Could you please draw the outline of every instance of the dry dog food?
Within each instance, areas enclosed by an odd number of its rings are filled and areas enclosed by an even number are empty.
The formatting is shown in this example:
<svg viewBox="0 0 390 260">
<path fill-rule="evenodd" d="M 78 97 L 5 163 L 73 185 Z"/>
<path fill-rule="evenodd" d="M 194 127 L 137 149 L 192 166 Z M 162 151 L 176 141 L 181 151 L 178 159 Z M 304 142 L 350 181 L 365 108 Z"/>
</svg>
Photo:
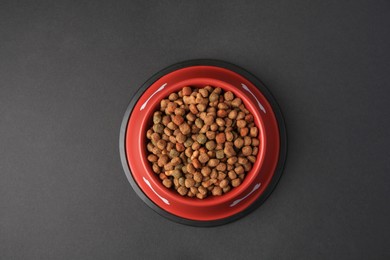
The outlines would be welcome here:
<svg viewBox="0 0 390 260">
<path fill-rule="evenodd" d="M 153 124 L 146 134 L 148 141 L 147 145 L 148 155 L 147 159 L 151 164 L 153 172 L 157 174 L 165 187 L 175 189 L 181 196 L 195 197 L 203 199 L 210 195 L 219 196 L 240 185 L 245 177 L 246 173 L 250 171 L 258 153 L 259 148 L 258 129 L 255 125 L 253 115 L 246 109 L 241 99 L 236 97 L 231 91 L 225 92 L 220 88 L 214 88 L 209 85 L 202 88 L 185 87 L 176 93 L 171 93 L 167 99 L 161 100 L 159 110 L 153 113 Z"/>
</svg>

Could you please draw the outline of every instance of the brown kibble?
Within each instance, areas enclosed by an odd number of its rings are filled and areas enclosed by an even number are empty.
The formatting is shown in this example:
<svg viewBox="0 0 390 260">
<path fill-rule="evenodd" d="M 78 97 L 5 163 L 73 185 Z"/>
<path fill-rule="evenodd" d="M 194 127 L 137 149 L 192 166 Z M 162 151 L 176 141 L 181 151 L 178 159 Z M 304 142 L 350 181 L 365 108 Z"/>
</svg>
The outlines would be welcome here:
<svg viewBox="0 0 390 260">
<path fill-rule="evenodd" d="M 244 157 L 239 157 L 238 159 L 238 163 L 242 165 L 246 164 L 247 162 L 248 164 L 248 159 Z"/>
<path fill-rule="evenodd" d="M 241 111 L 239 111 L 236 119 L 239 120 L 241 120 L 245 118 L 245 113 Z M 246 123 L 244 120 L 245 124 L 246 124 Z"/>
<path fill-rule="evenodd" d="M 233 137 L 234 137 L 232 133 L 233 132 L 225 132 L 225 135 L 226 141 L 230 141 L 229 142 L 233 141 Z"/>
<path fill-rule="evenodd" d="M 197 142 L 201 144 L 205 144 L 207 140 L 207 139 L 206 135 L 202 134 L 199 134 L 197 137 Z"/>
<path fill-rule="evenodd" d="M 205 153 L 203 153 L 199 155 L 198 159 L 201 163 L 205 163 L 209 160 L 209 156 Z"/>
<path fill-rule="evenodd" d="M 232 180 L 236 179 L 237 178 L 237 174 L 233 171 L 232 170 L 228 172 L 228 177 Z"/>
<path fill-rule="evenodd" d="M 227 161 L 228 164 L 230 165 L 234 165 L 237 161 L 238 160 L 237 157 L 230 157 Z"/>
<path fill-rule="evenodd" d="M 248 156 L 248 160 L 252 163 L 255 163 L 256 159 L 256 157 L 252 155 L 250 156 Z"/>
<path fill-rule="evenodd" d="M 200 169 L 202 166 L 198 159 L 196 159 L 196 158 L 192 160 L 192 163 L 193 165 L 196 169 Z"/>
<path fill-rule="evenodd" d="M 240 134 L 242 137 L 248 135 L 249 129 L 245 127 L 246 128 L 241 128 L 240 130 Z"/>
<path fill-rule="evenodd" d="M 250 136 L 253 137 L 257 137 L 258 135 L 258 128 L 256 127 L 251 127 L 250 130 Z"/>
<path fill-rule="evenodd" d="M 258 147 L 253 147 L 252 151 L 252 155 L 257 155 L 258 153 Z"/>
<path fill-rule="evenodd" d="M 227 187 L 229 185 L 229 181 L 226 179 L 225 179 L 223 180 L 219 183 L 219 185 L 222 189 L 223 188 Z"/>
<path fill-rule="evenodd" d="M 178 152 L 181 152 L 185 151 L 185 146 L 181 143 L 176 143 L 176 146 L 175 147 Z"/>
<path fill-rule="evenodd" d="M 214 150 L 216 146 L 215 142 L 213 141 L 207 141 L 205 145 L 206 149 L 210 150 Z"/>
<path fill-rule="evenodd" d="M 219 127 L 218 126 L 216 123 L 212 123 L 214 124 L 210 125 L 210 130 L 213 131 L 217 131 Z"/>
<path fill-rule="evenodd" d="M 210 167 L 214 167 L 218 165 L 219 161 L 218 159 L 210 159 L 208 162 L 208 166 Z"/>
<path fill-rule="evenodd" d="M 252 143 L 251 141 L 252 145 L 253 146 L 259 146 L 260 142 L 259 139 L 255 138 L 252 138 Z"/>
<path fill-rule="evenodd" d="M 244 168 L 242 167 L 244 166 L 239 165 L 241 166 L 236 167 L 234 170 L 236 173 L 237 174 L 239 175 L 245 172 Z"/>
<path fill-rule="evenodd" d="M 223 187 L 223 192 L 226 193 L 230 191 L 232 189 L 230 188 L 232 187 L 228 186 L 224 188 Z"/>
<path fill-rule="evenodd" d="M 193 179 L 195 180 L 193 181 L 200 182 L 201 182 L 203 178 L 203 175 L 199 172 L 195 172 L 194 175 Z"/>
<path fill-rule="evenodd" d="M 216 138 L 216 142 L 221 144 L 225 143 L 226 139 L 225 137 L 225 133 L 219 133 L 218 135 L 217 133 L 215 140 Z"/>
<path fill-rule="evenodd" d="M 207 131 L 206 133 L 206 137 L 210 140 L 215 139 L 216 135 L 217 134 L 213 131 Z"/>
<path fill-rule="evenodd" d="M 178 99 L 179 97 L 177 93 L 171 93 L 168 98 L 170 101 L 174 101 Z"/>
<path fill-rule="evenodd" d="M 242 120 L 237 120 L 237 124 L 236 122 L 237 127 L 242 128 L 244 128 L 246 125 L 246 121 L 241 119 Z"/>
<path fill-rule="evenodd" d="M 191 95 L 192 91 L 190 87 L 184 87 L 182 90 L 182 94 L 185 96 L 187 96 Z"/>
<path fill-rule="evenodd" d="M 248 146 L 251 145 L 251 139 L 252 141 L 251 137 L 247 136 L 245 136 L 244 139 L 244 146 Z"/>
<path fill-rule="evenodd" d="M 199 89 L 199 93 L 203 96 L 202 97 L 206 98 L 204 97 L 208 97 L 209 93 L 206 89 L 202 88 L 204 89 Z"/>
<path fill-rule="evenodd" d="M 217 111 L 217 116 L 220 118 L 225 118 L 228 114 L 226 110 L 221 110 L 221 109 Z"/>
<path fill-rule="evenodd" d="M 156 155 L 152 154 L 151 153 L 148 157 L 148 161 L 152 162 L 156 162 L 158 159 L 158 157 Z"/>
<path fill-rule="evenodd" d="M 241 138 L 237 138 L 234 142 L 234 146 L 239 149 L 240 149 L 242 148 L 244 144 L 244 140 Z"/>
<path fill-rule="evenodd" d="M 205 117 L 204 122 L 205 124 L 210 126 L 211 125 L 212 125 L 214 121 L 214 117 L 211 115 L 209 115 Z"/>
<path fill-rule="evenodd" d="M 207 165 L 205 168 L 204 166 L 201 170 L 201 174 L 206 177 L 207 175 L 208 177 L 211 173 L 211 167 L 210 169 Z"/>
<path fill-rule="evenodd" d="M 161 171 L 160 167 L 155 163 L 153 163 L 152 168 L 153 172 L 156 172 L 154 173 L 159 174 Z"/>
<path fill-rule="evenodd" d="M 231 102 L 232 106 L 237 107 L 238 107 L 242 104 L 242 100 L 240 98 L 236 98 Z"/>
<path fill-rule="evenodd" d="M 189 125 L 186 123 L 184 123 L 179 126 L 181 132 L 185 135 L 189 134 L 191 130 Z"/>
<path fill-rule="evenodd" d="M 239 178 L 237 178 L 231 181 L 231 185 L 234 187 L 238 187 L 241 183 L 241 179 Z"/>
<path fill-rule="evenodd" d="M 182 116 L 178 115 L 174 115 L 172 118 L 172 121 L 178 126 L 179 126 L 184 122 L 184 118 Z"/>
<path fill-rule="evenodd" d="M 185 178 L 185 187 L 189 188 L 194 186 L 195 184 L 195 180 L 191 178 L 187 178 L 186 180 Z"/>
<path fill-rule="evenodd" d="M 171 188 L 172 185 L 172 181 L 168 178 L 164 178 L 162 182 L 165 187 L 170 188 Z"/>
<path fill-rule="evenodd" d="M 230 157 L 236 155 L 236 153 L 233 147 L 231 146 L 226 146 L 225 144 L 224 153 L 228 156 L 226 157 Z"/>
<path fill-rule="evenodd" d="M 231 92 L 229 91 L 224 93 L 224 97 L 226 101 L 232 101 L 234 98 L 234 94 Z"/>
<path fill-rule="evenodd" d="M 165 110 L 166 114 L 173 114 L 176 108 L 177 108 L 177 104 L 173 102 L 169 102 L 166 109 Z"/>
<path fill-rule="evenodd" d="M 178 193 L 183 196 L 187 194 L 188 190 L 185 186 L 180 186 L 177 190 Z"/>
<path fill-rule="evenodd" d="M 243 165 L 245 172 L 249 172 L 252 167 L 252 165 L 249 161 L 248 163 L 244 164 Z"/>
<path fill-rule="evenodd" d="M 252 154 L 252 147 L 250 146 L 245 146 L 242 148 L 242 152 L 244 156 L 248 156 Z"/>
<path fill-rule="evenodd" d="M 216 186 L 212 189 L 212 193 L 214 196 L 218 196 L 222 195 L 222 191 L 221 187 L 217 186 Z"/>
<path fill-rule="evenodd" d="M 189 112 L 186 116 L 186 118 L 187 120 L 192 122 L 193 121 L 197 118 L 196 117 L 194 114 L 190 113 Z"/>
<path fill-rule="evenodd" d="M 203 199 L 207 197 L 207 195 L 205 194 L 197 193 L 196 196 L 198 199 Z M 207 189 L 206 192 L 207 194 Z"/>
<path fill-rule="evenodd" d="M 222 172 L 226 171 L 227 166 L 226 165 L 225 163 L 219 163 L 216 167 L 215 169 L 218 171 L 222 171 Z"/>
<path fill-rule="evenodd" d="M 237 111 L 235 110 L 233 110 L 229 112 L 228 117 L 228 118 L 232 120 L 236 119 L 237 115 Z"/>
<path fill-rule="evenodd" d="M 198 188 L 199 194 L 201 194 L 206 195 L 207 193 L 207 189 L 205 187 L 201 186 Z"/>
<path fill-rule="evenodd" d="M 166 146 L 166 141 L 161 139 L 159 141 L 158 139 L 156 146 L 161 150 L 163 150 Z"/>
</svg>

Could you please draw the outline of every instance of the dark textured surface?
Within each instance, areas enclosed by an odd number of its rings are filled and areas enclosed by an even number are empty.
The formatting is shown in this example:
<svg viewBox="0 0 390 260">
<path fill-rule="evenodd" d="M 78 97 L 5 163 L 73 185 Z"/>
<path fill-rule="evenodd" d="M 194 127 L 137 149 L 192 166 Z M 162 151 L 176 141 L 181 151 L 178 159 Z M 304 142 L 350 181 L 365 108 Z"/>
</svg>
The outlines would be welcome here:
<svg viewBox="0 0 390 260">
<path fill-rule="evenodd" d="M 199 1 L 185 2 L 115 1 L 103 3 L 95 1 L 39 2 L 0 1 L 0 259 L 236 259 L 241 258 L 249 259 L 389 259 L 390 141 L 389 137 L 390 117 L 389 97 L 390 65 L 389 1 L 244 1 Z M 211 58 L 225 60 L 244 67 L 262 79 L 277 99 L 284 113 L 289 137 L 288 160 L 281 181 L 267 202 L 253 213 L 234 223 L 214 228 L 194 228 L 170 222 L 152 211 L 133 192 L 122 170 L 118 152 L 119 127 L 129 99 L 146 79 L 162 68 L 176 62 L 196 58 Z"/>
</svg>

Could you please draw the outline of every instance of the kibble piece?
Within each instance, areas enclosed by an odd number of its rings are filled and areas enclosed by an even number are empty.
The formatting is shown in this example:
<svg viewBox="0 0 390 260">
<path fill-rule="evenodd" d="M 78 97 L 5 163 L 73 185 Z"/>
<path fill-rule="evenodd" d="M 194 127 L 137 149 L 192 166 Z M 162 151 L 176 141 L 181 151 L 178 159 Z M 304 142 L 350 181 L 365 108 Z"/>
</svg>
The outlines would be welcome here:
<svg viewBox="0 0 390 260">
<path fill-rule="evenodd" d="M 234 142 L 234 146 L 239 149 L 240 149 L 242 148 L 244 144 L 244 140 L 241 138 L 237 138 Z"/>
<path fill-rule="evenodd" d="M 226 165 L 225 163 L 219 163 L 216 167 L 215 169 L 219 171 L 223 171 L 222 172 L 226 171 L 227 166 Z"/>
<path fill-rule="evenodd" d="M 224 152 L 221 148 L 221 150 L 217 150 L 216 153 L 215 157 L 218 159 L 223 159 L 225 156 Z"/>
<path fill-rule="evenodd" d="M 156 155 L 152 154 L 151 153 L 148 157 L 148 161 L 152 162 L 156 162 L 158 159 L 158 157 Z"/>
<path fill-rule="evenodd" d="M 225 143 L 226 140 L 225 133 L 220 133 L 216 135 L 216 139 L 215 137 L 217 143 L 221 144 Z"/>
<path fill-rule="evenodd" d="M 206 177 L 207 175 L 208 177 L 211 173 L 211 167 L 210 169 L 207 165 L 205 168 L 204 166 L 201 170 L 201 174 Z"/>
<path fill-rule="evenodd" d="M 235 110 L 233 110 L 229 112 L 228 117 L 228 118 L 232 120 L 235 119 L 236 119 L 237 115 L 237 111 Z"/>
<path fill-rule="evenodd" d="M 242 167 L 241 165 L 237 167 L 233 170 L 237 173 L 236 174 L 240 175 L 240 174 L 244 173 L 244 170 L 243 165 Z"/>
<path fill-rule="evenodd" d="M 233 171 L 229 171 L 228 174 L 229 178 L 232 180 L 236 179 L 237 178 L 237 174 Z"/>
<path fill-rule="evenodd" d="M 211 125 L 212 125 L 214 121 L 214 117 L 211 115 L 209 115 L 205 117 L 204 122 L 205 124 L 210 126 Z"/>
<path fill-rule="evenodd" d="M 218 165 L 219 161 L 218 159 L 210 159 L 208 162 L 208 166 L 211 167 L 216 167 Z"/>
<path fill-rule="evenodd" d="M 250 146 L 245 146 L 242 148 L 242 152 L 244 156 L 248 156 L 252 154 L 252 147 Z"/>
<path fill-rule="evenodd" d="M 195 172 L 194 175 L 193 179 L 195 180 L 193 181 L 200 182 L 201 182 L 203 177 L 201 173 L 199 172 Z"/>
<path fill-rule="evenodd" d="M 190 126 L 186 123 L 184 123 L 180 125 L 179 128 L 181 132 L 185 135 L 189 134 L 191 129 L 190 130 Z"/>
<path fill-rule="evenodd" d="M 245 113 L 243 111 L 239 111 L 236 119 L 239 120 L 241 120 L 245 118 Z M 244 119 L 245 125 L 246 123 Z"/>
<path fill-rule="evenodd" d="M 257 137 L 258 135 L 258 128 L 256 127 L 251 127 L 250 130 L 250 136 L 253 137 Z"/>
<path fill-rule="evenodd" d="M 188 190 L 185 186 L 180 186 L 177 190 L 179 194 L 183 196 L 187 194 Z"/>
<path fill-rule="evenodd" d="M 232 106 L 237 107 L 238 107 L 242 104 L 242 100 L 240 98 L 236 98 L 231 102 Z"/>
<path fill-rule="evenodd" d="M 218 100 L 219 99 L 219 95 L 216 93 L 214 92 L 210 94 L 209 98 L 210 102 L 214 102 Z"/>
<path fill-rule="evenodd" d="M 233 180 L 232 179 L 231 184 L 234 188 L 235 187 L 239 186 L 241 183 L 241 179 L 239 178 L 237 178 Z"/>
<path fill-rule="evenodd" d="M 207 138 L 206 135 L 202 134 L 199 134 L 197 137 L 197 142 L 201 144 L 205 144 L 207 142 Z"/>
<path fill-rule="evenodd" d="M 227 179 L 223 179 L 219 184 L 220 187 L 223 188 L 227 187 L 229 185 L 229 181 Z"/>
<path fill-rule="evenodd" d="M 212 189 L 212 193 L 214 196 L 218 196 L 222 195 L 222 191 L 221 187 L 217 186 L 216 186 Z"/>
<path fill-rule="evenodd" d="M 228 186 L 224 188 L 223 187 L 223 192 L 226 193 L 230 191 L 232 189 L 230 188 L 232 187 Z"/>
<path fill-rule="evenodd" d="M 245 136 L 244 139 L 244 146 L 248 146 L 251 145 L 251 139 L 252 141 L 251 137 L 247 136 Z"/>
<path fill-rule="evenodd" d="M 252 146 L 259 146 L 260 142 L 259 143 L 259 139 L 255 138 L 252 138 L 252 142 L 251 140 Z"/>
<path fill-rule="evenodd" d="M 241 120 L 237 120 L 237 127 L 242 128 L 246 127 L 246 121 L 241 119 Z M 236 118 L 238 119 L 238 117 Z"/>
<path fill-rule="evenodd" d="M 171 188 L 172 185 L 172 181 L 169 179 L 167 178 L 162 181 L 162 182 L 165 187 L 170 188 Z"/>
<path fill-rule="evenodd" d="M 232 101 L 234 98 L 234 94 L 231 92 L 229 91 L 224 93 L 224 97 L 226 101 Z"/>
<path fill-rule="evenodd" d="M 228 158 L 229 157 L 236 155 L 236 153 L 233 147 L 231 146 L 226 146 L 225 144 L 224 152 Z"/>
<path fill-rule="evenodd" d="M 182 90 L 182 94 L 186 96 L 189 96 L 192 92 L 191 88 L 189 87 L 184 87 Z"/>
<path fill-rule="evenodd" d="M 216 146 L 216 143 L 213 141 L 207 141 L 205 145 L 206 149 L 210 150 L 214 150 Z"/>
<path fill-rule="evenodd" d="M 205 163 L 209 160 L 209 156 L 205 153 L 201 153 L 203 154 L 199 155 L 198 159 L 201 163 Z"/>
<path fill-rule="evenodd" d="M 185 178 L 185 187 L 188 188 L 193 187 L 195 184 L 195 180 L 191 178 L 187 178 L 186 180 Z"/>
<path fill-rule="evenodd" d="M 240 134 L 242 137 L 248 135 L 249 129 L 245 127 L 246 128 L 241 128 L 240 130 Z"/>
</svg>

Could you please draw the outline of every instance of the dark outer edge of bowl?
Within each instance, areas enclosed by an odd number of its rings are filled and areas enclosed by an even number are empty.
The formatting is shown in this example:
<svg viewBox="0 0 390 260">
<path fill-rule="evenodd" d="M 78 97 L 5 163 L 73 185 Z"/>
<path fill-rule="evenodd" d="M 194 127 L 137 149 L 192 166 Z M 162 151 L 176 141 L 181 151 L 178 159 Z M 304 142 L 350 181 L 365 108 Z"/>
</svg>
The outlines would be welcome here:
<svg viewBox="0 0 390 260">
<path fill-rule="evenodd" d="M 278 104 L 270 92 L 260 80 L 244 69 L 236 65 L 224 61 L 208 59 L 199 59 L 195 60 L 190 60 L 177 63 L 163 69 L 155 74 L 150 78 L 140 87 L 132 98 L 128 106 L 124 115 L 120 130 L 119 145 L 119 149 L 122 165 L 128 180 L 136 193 L 148 206 L 163 217 L 181 224 L 200 227 L 209 227 L 221 225 L 229 223 L 239 219 L 250 213 L 260 206 L 265 201 L 275 188 L 282 174 L 287 155 L 287 138 L 286 129 L 282 113 Z M 205 221 L 186 219 L 170 213 L 164 210 L 152 202 L 142 191 L 133 178 L 127 160 L 125 145 L 126 128 L 133 108 L 140 97 L 147 88 L 160 78 L 165 75 L 176 70 L 192 66 L 214 66 L 223 68 L 234 71 L 247 79 L 260 90 L 270 104 L 274 112 L 279 128 L 280 144 L 279 159 L 273 177 L 265 190 L 257 200 L 244 210 L 236 214 L 226 218 L 209 221 Z"/>
</svg>

